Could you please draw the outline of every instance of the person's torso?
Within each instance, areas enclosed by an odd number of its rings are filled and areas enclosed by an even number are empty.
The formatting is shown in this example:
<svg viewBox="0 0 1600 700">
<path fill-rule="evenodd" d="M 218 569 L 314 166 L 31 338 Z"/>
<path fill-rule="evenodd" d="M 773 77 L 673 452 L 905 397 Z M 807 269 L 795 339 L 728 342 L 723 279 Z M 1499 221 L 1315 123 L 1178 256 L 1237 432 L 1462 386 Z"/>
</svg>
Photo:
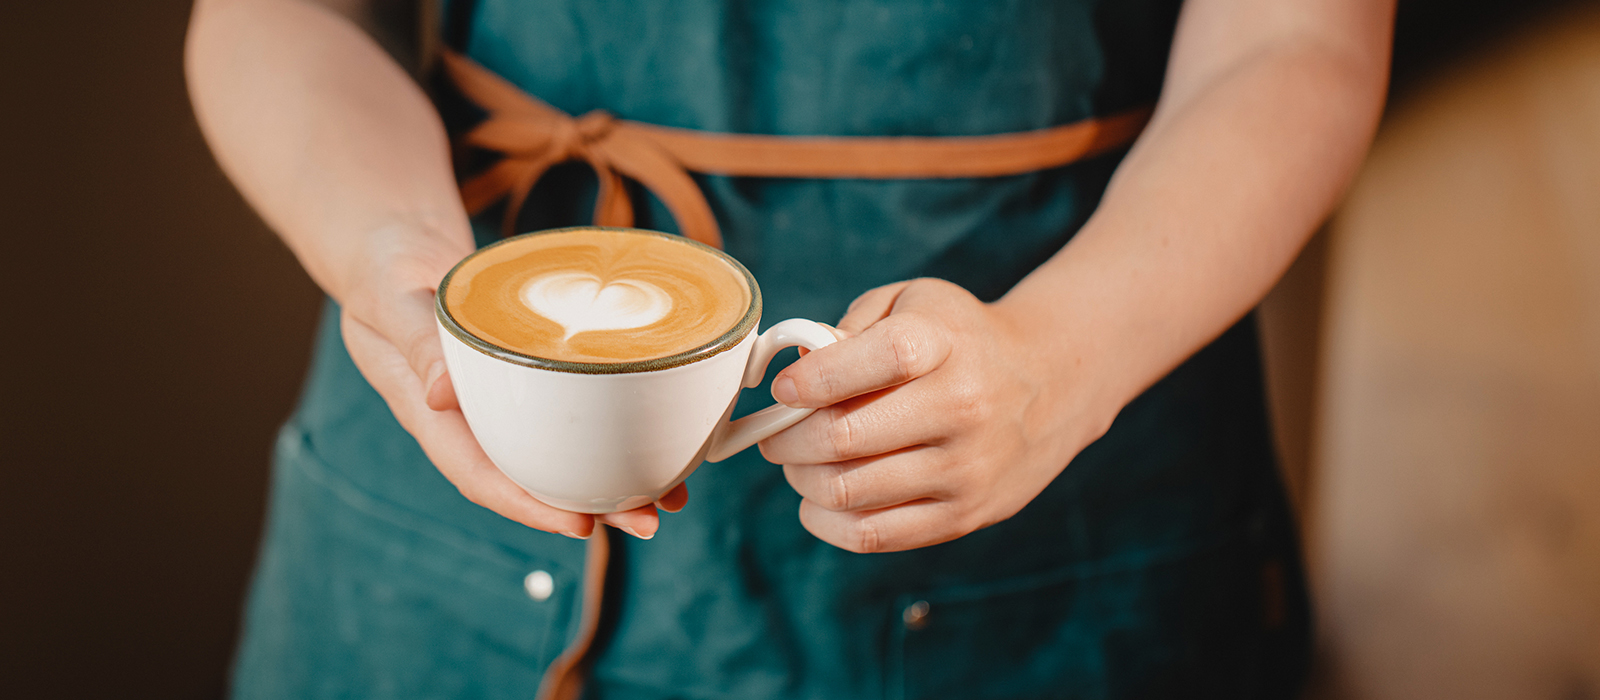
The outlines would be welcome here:
<svg viewBox="0 0 1600 700">
<path fill-rule="evenodd" d="M 1229 332 L 1129 406 L 1104 438 L 1087 448 L 1038 499 L 1012 519 L 946 544 L 896 554 L 856 555 L 825 544 L 803 530 L 796 515 L 800 498 L 754 449 L 692 475 L 688 508 L 665 517 L 654 541 L 622 541 L 616 555 L 618 600 L 594 670 L 597 688 L 619 697 L 986 697 L 992 695 L 1109 697 L 1162 657 L 1198 664 L 1210 657 L 1185 645 L 1216 613 L 1256 601 L 1254 551 L 1287 529 L 1272 474 L 1253 331 L 1247 322 Z M 1155 102 L 1177 11 L 1177 1 L 911 0 L 760 2 L 733 0 L 479 0 L 469 13 L 453 0 L 445 16 L 466 17 L 465 54 L 571 115 L 601 108 L 625 119 L 709 131 L 786 135 L 965 136 L 1039 129 Z M 939 180 L 796 180 L 696 176 L 722 227 L 727 250 L 753 271 L 763 290 L 767 324 L 795 315 L 832 323 L 855 296 L 875 286 L 924 275 L 955 281 L 986 301 L 997 298 L 1066 243 L 1092 212 L 1122 153 L 1010 178 Z M 327 332 L 299 422 L 326 463 L 361 490 L 457 532 L 562 559 L 576 572 L 581 551 L 557 537 L 534 533 L 468 504 L 441 478 L 351 366 L 334 332 Z M 587 222 L 595 181 L 582 164 L 549 172 L 522 209 L 521 231 Z M 674 231 L 676 225 L 660 203 L 638 191 L 639 226 Z M 493 212 L 477 224 L 481 244 L 492 238 L 498 220 Z M 764 387 L 747 393 L 741 411 L 771 402 Z M 1207 552 L 1238 563 L 1244 574 L 1223 572 Z M 1241 591 L 1215 590 L 1242 575 Z M 907 613 L 918 600 L 928 605 L 925 617 Z"/>
</svg>

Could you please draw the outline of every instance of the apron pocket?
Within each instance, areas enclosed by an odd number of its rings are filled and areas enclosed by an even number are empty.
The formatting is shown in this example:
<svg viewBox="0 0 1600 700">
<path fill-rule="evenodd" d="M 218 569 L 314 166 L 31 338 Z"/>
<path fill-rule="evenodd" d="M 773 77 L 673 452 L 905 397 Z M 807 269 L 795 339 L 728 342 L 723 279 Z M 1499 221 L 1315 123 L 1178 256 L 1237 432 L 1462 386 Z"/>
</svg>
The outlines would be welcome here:
<svg viewBox="0 0 1600 700">
<path fill-rule="evenodd" d="M 1079 566 L 1053 574 L 929 592 L 902 599 L 897 629 L 891 636 L 889 697 L 896 700 L 931 698 L 1068 698 L 1075 699 L 1260 697 L 1264 631 L 1261 600 L 1261 562 L 1241 532 L 1211 546 L 1134 565 Z"/>
<path fill-rule="evenodd" d="M 545 668 L 561 651 L 578 612 L 580 573 L 559 563 L 468 537 L 447 526 L 368 495 L 343 480 L 310 450 L 302 432 L 291 425 L 280 436 L 268 528 L 247 611 L 246 629 L 235 670 L 235 697 L 316 698 L 386 697 L 523 698 L 533 695 Z"/>
</svg>

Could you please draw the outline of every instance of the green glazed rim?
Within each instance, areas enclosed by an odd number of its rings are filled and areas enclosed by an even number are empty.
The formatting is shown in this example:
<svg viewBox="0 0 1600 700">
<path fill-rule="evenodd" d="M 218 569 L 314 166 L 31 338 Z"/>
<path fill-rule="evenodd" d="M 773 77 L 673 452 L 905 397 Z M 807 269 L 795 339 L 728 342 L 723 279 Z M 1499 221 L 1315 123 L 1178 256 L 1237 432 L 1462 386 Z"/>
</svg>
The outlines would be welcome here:
<svg viewBox="0 0 1600 700">
<path fill-rule="evenodd" d="M 650 230 L 620 227 L 576 226 L 525 233 L 504 239 L 479 249 L 459 262 L 442 280 L 436 293 L 435 307 L 438 320 L 449 333 L 473 349 L 496 359 L 527 367 L 578 374 L 618 374 L 652 372 L 686 365 L 711 357 L 734 347 L 753 331 L 759 321 L 762 309 L 760 290 L 753 275 L 737 260 L 723 251 L 681 236 Z M 684 352 L 654 359 L 609 363 L 571 362 L 525 354 L 496 345 L 471 333 L 454 318 L 447 307 L 445 293 L 457 271 L 467 262 L 484 251 L 534 236 L 580 231 L 598 230 L 659 237 L 680 244 L 692 246 L 720 258 L 742 274 L 750 292 L 750 304 L 740 321 L 718 337 L 700 346 Z"/>
</svg>

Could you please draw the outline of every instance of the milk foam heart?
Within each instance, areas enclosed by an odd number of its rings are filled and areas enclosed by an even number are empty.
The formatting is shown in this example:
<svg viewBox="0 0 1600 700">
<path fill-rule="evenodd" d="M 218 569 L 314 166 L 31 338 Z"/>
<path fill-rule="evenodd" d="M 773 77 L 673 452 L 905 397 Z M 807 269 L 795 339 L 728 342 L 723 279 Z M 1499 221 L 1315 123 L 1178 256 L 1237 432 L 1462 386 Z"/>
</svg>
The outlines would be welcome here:
<svg viewBox="0 0 1600 700">
<path fill-rule="evenodd" d="M 737 327 L 753 309 L 754 290 L 747 273 L 720 253 L 676 236 L 642 231 L 576 228 L 520 236 L 486 247 L 468 257 L 450 274 L 441 298 L 449 320 L 459 323 L 463 332 L 494 347 L 530 357 L 560 362 L 603 364 L 652 360 L 703 349 Z"/>
<path fill-rule="evenodd" d="M 665 292 L 649 282 L 625 279 L 604 282 L 596 276 L 586 272 L 564 271 L 547 274 L 530 280 L 521 291 L 520 299 L 533 312 L 562 326 L 565 333 L 563 342 L 582 332 L 621 330 L 644 327 L 661 320 L 672 310 L 672 298 Z"/>
</svg>

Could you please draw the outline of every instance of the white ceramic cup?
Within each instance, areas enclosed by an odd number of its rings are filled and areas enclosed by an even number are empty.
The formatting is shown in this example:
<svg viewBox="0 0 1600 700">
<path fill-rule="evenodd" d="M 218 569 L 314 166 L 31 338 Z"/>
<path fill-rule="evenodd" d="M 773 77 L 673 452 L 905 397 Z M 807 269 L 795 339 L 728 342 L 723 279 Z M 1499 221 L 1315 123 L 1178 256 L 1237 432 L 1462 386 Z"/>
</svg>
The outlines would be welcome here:
<svg viewBox="0 0 1600 700">
<path fill-rule="evenodd" d="M 437 295 L 436 316 L 449 374 L 466 420 L 487 455 L 502 472 L 538 499 L 557 508 L 584 513 L 608 513 L 636 508 L 655 501 L 689 476 L 702 461 L 718 462 L 802 420 L 815 410 L 774 405 L 733 422 L 729 419 L 741 388 L 758 387 L 774 354 L 792 345 L 814 350 L 835 342 L 835 336 L 823 325 L 803 319 L 787 319 L 756 335 L 762 307 L 760 289 L 746 267 L 721 251 L 677 236 L 635 229 L 609 229 L 673 239 L 724 260 L 742 274 L 750 291 L 750 303 L 741 321 L 718 338 L 692 351 L 654 360 L 616 363 L 575 363 L 530 356 L 497 346 L 470 333 L 454 320 L 444 302 L 454 271 L 443 279 Z M 495 243 L 502 246 L 524 236 Z"/>
</svg>

